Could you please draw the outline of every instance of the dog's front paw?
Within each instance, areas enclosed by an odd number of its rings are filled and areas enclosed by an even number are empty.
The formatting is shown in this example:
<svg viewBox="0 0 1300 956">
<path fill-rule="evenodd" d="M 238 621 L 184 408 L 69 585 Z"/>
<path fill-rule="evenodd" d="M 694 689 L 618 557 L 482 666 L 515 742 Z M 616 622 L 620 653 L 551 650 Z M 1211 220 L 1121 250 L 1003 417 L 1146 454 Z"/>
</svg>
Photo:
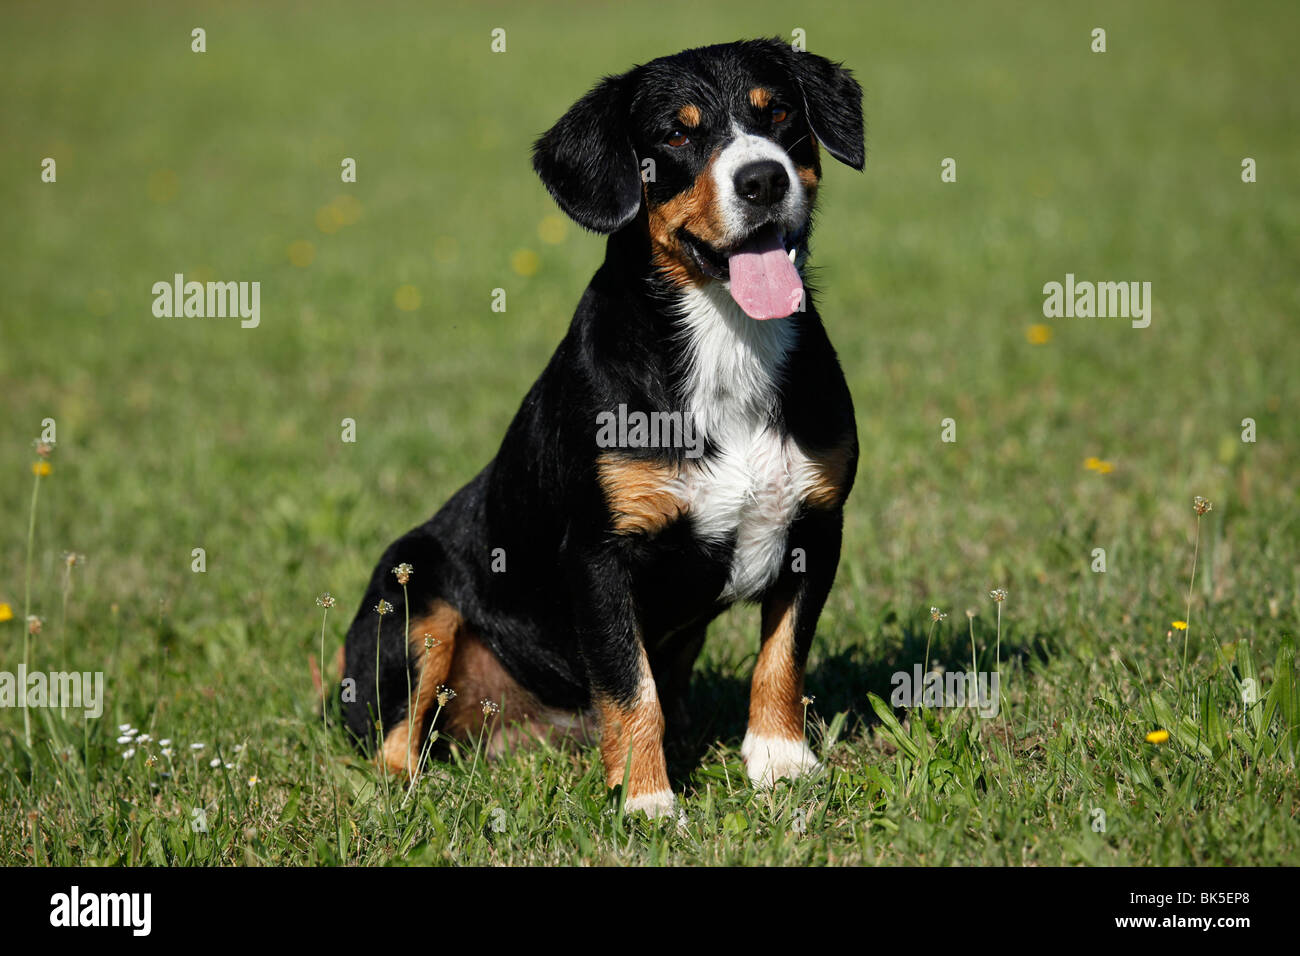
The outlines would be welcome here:
<svg viewBox="0 0 1300 956">
<path fill-rule="evenodd" d="M 677 816 L 676 800 L 671 790 L 663 790 L 650 793 L 631 796 L 627 798 L 624 805 L 627 812 L 642 812 L 652 819 L 664 816 Z"/>
<path fill-rule="evenodd" d="M 752 784 L 761 789 L 771 788 L 777 780 L 784 778 L 792 780 L 802 775 L 815 775 L 823 769 L 811 750 L 802 739 L 789 739 L 766 737 L 748 731 L 740 749 Z"/>
</svg>

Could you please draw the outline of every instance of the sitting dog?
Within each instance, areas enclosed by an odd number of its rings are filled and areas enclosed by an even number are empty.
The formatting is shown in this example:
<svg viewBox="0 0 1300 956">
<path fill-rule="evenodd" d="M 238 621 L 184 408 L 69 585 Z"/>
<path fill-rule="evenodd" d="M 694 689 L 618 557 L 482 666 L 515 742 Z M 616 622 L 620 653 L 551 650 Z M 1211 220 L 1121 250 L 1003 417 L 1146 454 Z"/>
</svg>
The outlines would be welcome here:
<svg viewBox="0 0 1300 956">
<path fill-rule="evenodd" d="M 665 726 L 684 719 L 689 676 L 711 620 L 736 601 L 761 602 L 761 640 L 741 754 L 756 787 L 820 769 L 804 738 L 803 673 L 811 639 L 838 565 L 844 504 L 854 480 L 859 450 L 851 398 L 832 346 L 803 281 L 823 150 L 856 170 L 864 166 L 861 88 L 843 67 L 772 39 L 694 48 L 604 80 L 578 101 L 534 146 L 533 167 L 561 209 L 582 227 L 608 236 L 605 258 L 579 302 L 568 333 L 521 404 L 494 459 L 431 518 L 390 545 L 377 566 L 347 639 L 345 671 L 354 692 L 342 704 L 349 730 L 393 771 L 412 773 L 437 714 L 440 732 L 473 740 L 491 726 L 490 750 L 517 733 L 573 735 L 597 728 L 607 785 L 625 787 L 626 807 L 653 815 L 675 812 L 663 749 Z"/>
</svg>

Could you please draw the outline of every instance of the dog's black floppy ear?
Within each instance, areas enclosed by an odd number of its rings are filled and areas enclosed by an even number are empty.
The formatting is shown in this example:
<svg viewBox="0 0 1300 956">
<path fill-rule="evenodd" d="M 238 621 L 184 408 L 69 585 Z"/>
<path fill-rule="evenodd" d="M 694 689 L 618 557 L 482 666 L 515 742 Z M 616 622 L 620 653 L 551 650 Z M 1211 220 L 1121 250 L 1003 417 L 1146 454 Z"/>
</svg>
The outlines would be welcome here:
<svg viewBox="0 0 1300 956">
<path fill-rule="evenodd" d="M 640 209 L 642 185 L 636 157 L 628 133 L 628 103 L 625 94 L 626 76 L 606 78 L 582 98 L 534 145 L 533 166 L 545 186 L 564 212 L 582 226 L 597 233 L 612 233 L 629 223 Z"/>
<path fill-rule="evenodd" d="M 809 125 L 817 138 L 834 158 L 858 170 L 863 169 L 865 158 L 861 87 L 846 68 L 823 57 L 811 53 L 792 51 L 792 73 L 802 92 Z"/>
</svg>

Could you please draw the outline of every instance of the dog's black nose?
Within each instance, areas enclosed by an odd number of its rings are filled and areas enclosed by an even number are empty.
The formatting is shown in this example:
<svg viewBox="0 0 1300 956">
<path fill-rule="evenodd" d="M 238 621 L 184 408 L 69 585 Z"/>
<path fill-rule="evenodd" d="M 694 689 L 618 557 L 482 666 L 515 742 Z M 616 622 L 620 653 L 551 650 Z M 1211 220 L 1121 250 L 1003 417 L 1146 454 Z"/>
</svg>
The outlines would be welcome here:
<svg viewBox="0 0 1300 956">
<path fill-rule="evenodd" d="M 761 206 L 771 206 L 781 201 L 789 189 L 789 180 L 783 163 L 773 160 L 762 160 L 746 164 L 737 171 L 734 178 L 734 185 L 738 195 L 754 205 Z"/>
</svg>

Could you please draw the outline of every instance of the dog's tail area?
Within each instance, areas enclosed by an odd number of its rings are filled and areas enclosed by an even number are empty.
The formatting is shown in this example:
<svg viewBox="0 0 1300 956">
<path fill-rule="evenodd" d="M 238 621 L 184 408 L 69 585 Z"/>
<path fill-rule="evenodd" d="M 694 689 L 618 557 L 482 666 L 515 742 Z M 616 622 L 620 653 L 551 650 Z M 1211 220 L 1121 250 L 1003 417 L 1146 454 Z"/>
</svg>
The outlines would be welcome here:
<svg viewBox="0 0 1300 956">
<path fill-rule="evenodd" d="M 427 612 L 417 617 L 413 615 L 405 634 L 403 614 L 388 614 L 376 628 L 373 615 L 359 614 L 348 636 L 346 662 L 341 680 L 343 709 L 350 730 L 366 750 L 377 750 L 380 766 L 412 778 L 420 762 L 422 747 L 432 727 L 432 719 L 440 704 L 440 689 L 447 681 L 463 622 L 460 613 L 444 600 L 432 600 Z"/>
</svg>

